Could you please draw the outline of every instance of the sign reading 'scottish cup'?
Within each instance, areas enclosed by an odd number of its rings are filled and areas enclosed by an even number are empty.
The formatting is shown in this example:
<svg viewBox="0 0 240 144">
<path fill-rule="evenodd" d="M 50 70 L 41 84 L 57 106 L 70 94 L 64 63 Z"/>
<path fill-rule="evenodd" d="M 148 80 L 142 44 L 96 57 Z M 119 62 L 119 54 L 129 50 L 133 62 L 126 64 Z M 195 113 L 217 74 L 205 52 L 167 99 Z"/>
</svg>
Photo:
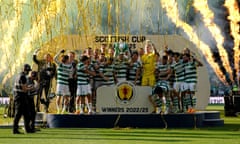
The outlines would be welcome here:
<svg viewBox="0 0 240 144">
<path fill-rule="evenodd" d="M 147 114 L 152 113 L 154 109 L 152 105 L 149 101 L 148 97 L 151 93 L 152 91 L 151 87 L 145 86 L 136 86 L 132 83 L 127 81 L 122 81 L 124 82 L 120 82 L 114 86 L 103 86 L 98 88 L 97 91 L 97 105 L 96 103 L 97 108 L 97 112 L 100 114 Z"/>
</svg>

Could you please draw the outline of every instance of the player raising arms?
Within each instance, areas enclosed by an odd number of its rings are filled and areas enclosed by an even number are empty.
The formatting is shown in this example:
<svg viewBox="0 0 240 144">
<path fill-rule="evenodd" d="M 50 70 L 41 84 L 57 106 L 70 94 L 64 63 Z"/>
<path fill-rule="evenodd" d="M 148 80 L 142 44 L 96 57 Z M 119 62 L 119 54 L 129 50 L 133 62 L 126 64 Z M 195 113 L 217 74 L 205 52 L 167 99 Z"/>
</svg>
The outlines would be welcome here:
<svg viewBox="0 0 240 144">
<path fill-rule="evenodd" d="M 61 50 L 54 58 L 55 62 L 58 64 L 57 71 L 57 81 L 56 96 L 57 94 L 56 103 L 57 112 L 59 115 L 60 111 L 60 107 L 61 101 L 62 96 L 64 101 L 63 107 L 61 112 L 62 114 L 65 113 L 67 105 L 68 105 L 70 98 L 69 82 L 69 78 L 71 70 L 72 65 L 70 64 L 69 60 L 69 56 L 67 55 L 62 55 L 61 60 L 60 62 L 58 59 L 59 55 L 64 53 L 65 51 L 66 50 Z"/>
<path fill-rule="evenodd" d="M 156 52 L 157 52 L 155 47 L 153 43 L 149 40 L 147 41 L 146 42 L 145 49 L 145 53 L 142 57 L 141 59 L 142 63 L 143 70 L 142 73 L 142 81 L 141 85 L 144 86 L 149 86 L 153 87 L 155 84 L 155 68 L 156 58 L 156 54 L 155 56 Z"/>
<path fill-rule="evenodd" d="M 169 79 L 171 75 L 171 69 L 169 64 L 168 63 L 168 57 L 166 56 L 162 56 L 161 61 L 162 62 L 158 64 L 156 68 L 157 79 L 157 83 L 156 85 L 162 89 L 161 95 L 160 97 L 160 107 L 162 104 L 163 102 L 163 96 L 165 96 L 166 102 L 166 108 L 164 113 L 166 114 L 169 113 L 169 109 L 171 100 L 169 93 L 170 86 L 169 85 Z M 162 112 L 162 110 L 161 107 L 160 108 Z"/>
</svg>

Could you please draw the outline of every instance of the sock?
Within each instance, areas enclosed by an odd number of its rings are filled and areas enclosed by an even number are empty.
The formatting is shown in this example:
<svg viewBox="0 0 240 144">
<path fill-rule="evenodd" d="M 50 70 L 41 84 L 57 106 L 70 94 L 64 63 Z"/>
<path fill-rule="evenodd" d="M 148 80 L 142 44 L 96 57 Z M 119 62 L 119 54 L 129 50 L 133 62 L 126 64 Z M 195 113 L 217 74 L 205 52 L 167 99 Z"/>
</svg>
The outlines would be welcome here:
<svg viewBox="0 0 240 144">
<path fill-rule="evenodd" d="M 169 97 L 167 97 L 166 100 L 166 108 L 169 108 L 170 107 L 170 103 L 171 101 Z"/>
<path fill-rule="evenodd" d="M 162 110 L 161 109 L 161 107 L 156 107 L 156 110 L 155 110 L 158 115 Z"/>
<path fill-rule="evenodd" d="M 162 105 L 162 99 L 156 99 L 155 102 L 158 108 L 159 106 L 161 109 Z"/>
<path fill-rule="evenodd" d="M 83 113 L 84 111 L 84 107 L 85 105 L 84 104 L 80 104 L 80 113 Z"/>
<path fill-rule="evenodd" d="M 92 103 L 88 103 L 87 105 L 89 113 L 90 112 L 92 112 Z"/>
<path fill-rule="evenodd" d="M 196 96 L 193 96 L 192 99 L 192 103 L 194 109 L 196 106 L 196 100 L 197 100 Z"/>
<path fill-rule="evenodd" d="M 190 94 L 186 94 L 186 104 L 189 110 L 189 108 L 192 108 L 191 101 L 191 99 Z"/>
<path fill-rule="evenodd" d="M 178 110 L 178 97 L 174 97 L 173 100 L 173 106 L 175 110 Z"/>
<path fill-rule="evenodd" d="M 183 104 L 182 108 L 183 106 L 183 111 L 186 111 L 187 105 L 187 100 L 184 96 L 183 99 Z"/>
<path fill-rule="evenodd" d="M 66 107 L 68 106 L 64 105 L 62 111 L 63 114 L 66 110 Z"/>
<path fill-rule="evenodd" d="M 76 104 L 75 109 L 76 107 L 76 111 L 78 111 L 80 106 L 79 104 Z"/>
<path fill-rule="evenodd" d="M 57 113 L 61 112 L 60 111 L 60 108 L 58 104 L 56 104 Z"/>
</svg>

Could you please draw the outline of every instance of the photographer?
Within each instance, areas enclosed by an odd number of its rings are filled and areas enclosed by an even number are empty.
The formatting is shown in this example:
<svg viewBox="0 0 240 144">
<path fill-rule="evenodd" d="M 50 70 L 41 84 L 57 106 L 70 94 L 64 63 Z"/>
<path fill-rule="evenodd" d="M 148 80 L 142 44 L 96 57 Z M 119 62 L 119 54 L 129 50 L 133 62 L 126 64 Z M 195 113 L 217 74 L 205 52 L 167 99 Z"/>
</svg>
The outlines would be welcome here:
<svg viewBox="0 0 240 144">
<path fill-rule="evenodd" d="M 64 114 L 69 103 L 70 99 L 69 79 L 70 73 L 71 75 L 72 64 L 70 63 L 69 56 L 64 54 L 65 50 L 61 50 L 54 56 L 54 60 L 56 63 L 58 67 L 57 68 L 57 77 L 56 94 L 56 104 L 57 114 Z M 62 108 L 60 108 L 61 104 L 61 100 L 63 104 Z M 59 56 L 61 55 L 61 60 L 59 60 Z M 63 98 L 63 102 L 62 100 Z"/>
</svg>

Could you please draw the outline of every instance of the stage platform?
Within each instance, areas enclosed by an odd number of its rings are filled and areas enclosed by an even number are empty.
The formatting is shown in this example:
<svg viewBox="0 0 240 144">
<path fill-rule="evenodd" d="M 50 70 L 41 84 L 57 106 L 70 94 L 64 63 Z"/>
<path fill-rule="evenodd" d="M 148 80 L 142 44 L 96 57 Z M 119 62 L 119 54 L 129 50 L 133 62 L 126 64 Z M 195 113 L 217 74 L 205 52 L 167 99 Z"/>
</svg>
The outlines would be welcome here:
<svg viewBox="0 0 240 144">
<path fill-rule="evenodd" d="M 162 114 L 164 115 L 156 114 L 139 114 L 135 115 L 131 114 L 114 114 L 104 115 L 100 114 L 90 115 L 63 114 L 47 114 L 47 126 L 50 128 L 110 128 L 119 127 L 123 128 L 127 127 L 138 128 L 191 128 L 206 127 L 223 126 L 225 121 L 220 118 L 220 112 L 216 111 L 203 111 L 190 114 L 185 113 L 175 114 Z"/>
</svg>

